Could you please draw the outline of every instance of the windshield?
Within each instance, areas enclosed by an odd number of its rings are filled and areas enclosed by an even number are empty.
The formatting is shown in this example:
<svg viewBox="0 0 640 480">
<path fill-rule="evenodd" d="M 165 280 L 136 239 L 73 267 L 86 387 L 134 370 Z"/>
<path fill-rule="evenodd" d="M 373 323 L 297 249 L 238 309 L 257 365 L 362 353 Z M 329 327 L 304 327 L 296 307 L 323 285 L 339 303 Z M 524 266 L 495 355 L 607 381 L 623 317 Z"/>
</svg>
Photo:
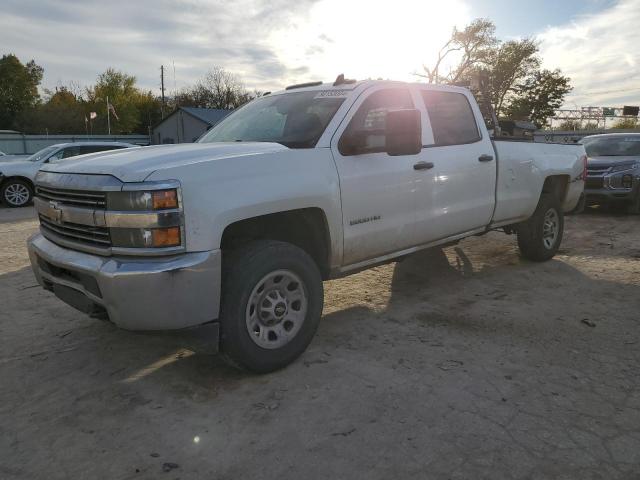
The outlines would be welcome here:
<svg viewBox="0 0 640 480">
<path fill-rule="evenodd" d="M 640 156 L 640 135 L 636 136 L 606 137 L 596 137 L 584 140 L 584 144 L 586 152 L 589 157 L 608 156 Z"/>
<path fill-rule="evenodd" d="M 273 142 L 282 144 L 290 148 L 310 148 L 314 147 L 331 119 L 345 98 L 323 96 L 324 91 L 308 91 L 261 97 L 254 100 L 224 119 L 200 139 L 198 143 L 227 142 Z"/>
<path fill-rule="evenodd" d="M 33 162 L 37 162 L 42 160 L 46 158 L 51 154 L 59 148 L 56 146 L 49 146 L 35 153 L 26 159 L 29 161 Z"/>
</svg>

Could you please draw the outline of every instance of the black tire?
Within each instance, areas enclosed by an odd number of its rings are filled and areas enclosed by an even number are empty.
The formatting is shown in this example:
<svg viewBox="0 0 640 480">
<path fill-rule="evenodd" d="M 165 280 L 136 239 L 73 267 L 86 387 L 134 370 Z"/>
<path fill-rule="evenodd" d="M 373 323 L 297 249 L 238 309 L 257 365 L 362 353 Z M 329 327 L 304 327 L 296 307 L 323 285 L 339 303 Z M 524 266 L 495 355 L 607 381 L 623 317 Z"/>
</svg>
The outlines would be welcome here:
<svg viewBox="0 0 640 480">
<path fill-rule="evenodd" d="M 9 208 L 17 208 L 29 205 L 33 199 L 33 187 L 26 181 L 19 179 L 9 179 L 3 183 L 0 189 L 0 201 Z M 25 193 L 26 197 L 16 195 L 16 189 Z M 16 201 L 17 197 L 24 198 L 24 200 Z"/>
<path fill-rule="evenodd" d="M 556 196 L 551 194 L 543 194 L 534 213 L 530 219 L 520 224 L 518 228 L 518 244 L 521 254 L 527 259 L 535 261 L 545 261 L 550 259 L 555 255 L 558 250 L 562 240 L 564 224 L 564 218 L 560 203 Z M 557 225 L 555 229 L 556 234 L 552 241 L 544 232 L 545 224 L 545 220 L 548 214 L 555 215 Z"/>
<path fill-rule="evenodd" d="M 633 214 L 635 215 L 640 214 L 640 188 L 639 188 L 634 200 L 629 205 L 627 209 L 627 210 L 629 214 Z"/>
<path fill-rule="evenodd" d="M 267 240 L 253 242 L 227 254 L 228 258 L 223 255 L 223 287 L 220 320 L 220 350 L 224 359 L 230 364 L 235 367 L 257 373 L 267 373 L 284 367 L 292 362 L 305 351 L 316 332 L 322 312 L 324 296 L 321 274 L 313 259 L 304 250 L 285 242 Z M 268 275 L 275 275 L 273 282 L 277 281 L 277 271 L 290 272 L 300 280 L 300 291 L 304 291 L 306 302 L 306 315 L 298 315 L 298 328 L 289 341 L 280 347 L 264 348 L 256 342 L 269 342 L 270 338 L 259 340 L 259 334 L 255 333 L 256 340 L 250 335 L 247 317 L 252 306 L 248 304 L 251 297 L 255 304 L 254 288 L 258 292 L 263 288 L 261 295 L 267 295 L 269 289 L 276 290 L 286 288 L 277 284 L 266 287 L 260 285 Z M 280 320 L 284 329 L 291 305 L 287 302 L 287 315 Z M 275 327 L 259 325 L 259 329 L 267 329 Z M 289 338 L 286 334 L 281 338 Z"/>
</svg>

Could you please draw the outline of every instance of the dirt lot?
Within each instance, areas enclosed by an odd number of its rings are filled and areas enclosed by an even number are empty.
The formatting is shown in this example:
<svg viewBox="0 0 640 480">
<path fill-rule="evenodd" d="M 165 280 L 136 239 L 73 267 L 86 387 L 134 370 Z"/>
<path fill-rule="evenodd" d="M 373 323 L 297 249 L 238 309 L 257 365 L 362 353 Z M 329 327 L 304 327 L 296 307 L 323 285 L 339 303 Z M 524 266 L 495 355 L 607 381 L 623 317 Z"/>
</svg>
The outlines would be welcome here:
<svg viewBox="0 0 640 480">
<path fill-rule="evenodd" d="M 303 358 L 287 369 L 267 376 L 243 375 L 225 366 L 215 357 L 195 355 L 183 349 L 171 336 L 133 334 L 81 315 L 35 285 L 24 246 L 27 236 L 36 230 L 32 210 L 0 211 L 0 477 L 38 479 L 125 478 L 209 479 L 334 478 L 357 479 L 424 478 L 477 479 L 527 478 L 626 479 L 640 476 L 640 217 L 593 212 L 567 219 L 565 242 L 559 255 L 549 263 L 535 264 L 519 259 L 514 238 L 495 233 L 326 284 L 325 313 L 317 336 Z"/>
</svg>

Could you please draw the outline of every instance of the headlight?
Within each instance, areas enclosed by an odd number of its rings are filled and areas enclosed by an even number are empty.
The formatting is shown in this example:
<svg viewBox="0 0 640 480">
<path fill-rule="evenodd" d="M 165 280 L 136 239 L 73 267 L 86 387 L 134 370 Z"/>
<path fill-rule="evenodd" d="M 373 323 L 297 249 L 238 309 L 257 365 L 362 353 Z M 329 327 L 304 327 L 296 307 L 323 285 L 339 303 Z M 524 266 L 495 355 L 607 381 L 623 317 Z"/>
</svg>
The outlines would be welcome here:
<svg viewBox="0 0 640 480">
<path fill-rule="evenodd" d="M 181 234 L 179 226 L 164 228 L 113 228 L 110 230 L 113 247 L 136 248 L 158 248 L 175 247 L 181 245 Z"/>
<path fill-rule="evenodd" d="M 131 191 L 109 192 L 107 199 L 107 206 L 108 210 L 119 211 L 143 211 L 160 210 L 175 209 L 179 208 L 178 196 L 176 189 L 170 189 L 166 190 L 146 191 Z"/>
<path fill-rule="evenodd" d="M 114 248 L 133 249 L 163 249 L 179 247 L 184 247 L 184 222 L 180 198 L 179 185 L 174 188 L 166 188 L 175 182 L 170 185 L 163 185 L 157 190 L 141 184 L 141 190 L 128 190 L 108 192 L 106 201 L 107 207 L 105 214 L 106 225 L 109 229 L 111 241 Z"/>
<path fill-rule="evenodd" d="M 616 172 L 630 170 L 640 167 L 640 162 L 634 162 L 634 163 L 619 165 L 612 167 L 611 172 L 611 173 Z"/>
</svg>

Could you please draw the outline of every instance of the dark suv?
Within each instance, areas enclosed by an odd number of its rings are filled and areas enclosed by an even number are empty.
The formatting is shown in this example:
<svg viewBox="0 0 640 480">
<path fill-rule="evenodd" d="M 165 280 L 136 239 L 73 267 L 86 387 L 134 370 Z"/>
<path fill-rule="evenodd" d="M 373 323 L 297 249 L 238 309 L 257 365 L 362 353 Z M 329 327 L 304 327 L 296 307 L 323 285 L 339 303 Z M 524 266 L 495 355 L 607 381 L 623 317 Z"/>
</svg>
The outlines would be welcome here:
<svg viewBox="0 0 640 480">
<path fill-rule="evenodd" d="M 589 136 L 582 139 L 588 158 L 585 191 L 587 205 L 615 204 L 627 204 L 630 213 L 640 214 L 640 133 L 615 133 Z"/>
</svg>

